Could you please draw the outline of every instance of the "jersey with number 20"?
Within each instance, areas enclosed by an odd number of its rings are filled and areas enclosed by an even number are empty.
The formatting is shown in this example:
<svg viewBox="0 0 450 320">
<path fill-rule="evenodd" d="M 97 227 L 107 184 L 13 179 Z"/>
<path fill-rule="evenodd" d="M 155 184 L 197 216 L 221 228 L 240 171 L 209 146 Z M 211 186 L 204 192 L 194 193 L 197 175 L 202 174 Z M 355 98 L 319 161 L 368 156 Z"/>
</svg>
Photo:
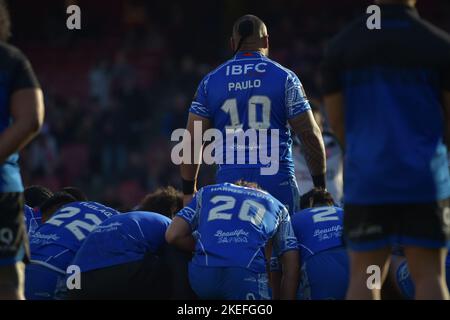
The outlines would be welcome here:
<svg viewBox="0 0 450 320">
<path fill-rule="evenodd" d="M 297 242 L 292 229 L 290 218 L 286 208 L 277 200 L 266 192 L 250 188 L 243 187 L 228 183 L 224 183 L 204 187 L 197 192 L 191 203 L 180 211 L 177 216 L 183 218 L 190 226 L 197 238 L 196 252 L 192 262 L 197 265 L 211 267 L 242 267 L 258 273 L 266 272 L 266 259 L 264 249 L 269 239 L 273 239 L 273 249 L 276 256 L 280 256 L 285 252 L 291 250 L 297 250 Z"/>
</svg>

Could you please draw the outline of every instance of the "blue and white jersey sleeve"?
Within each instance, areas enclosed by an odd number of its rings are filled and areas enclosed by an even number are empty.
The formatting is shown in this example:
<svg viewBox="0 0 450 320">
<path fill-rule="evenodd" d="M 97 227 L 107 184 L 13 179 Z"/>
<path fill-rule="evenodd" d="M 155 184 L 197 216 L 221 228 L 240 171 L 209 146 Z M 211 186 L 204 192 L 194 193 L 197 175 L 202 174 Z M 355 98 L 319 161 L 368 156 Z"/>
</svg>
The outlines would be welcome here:
<svg viewBox="0 0 450 320">
<path fill-rule="evenodd" d="M 273 257 L 279 257 L 286 252 L 292 250 L 298 250 L 298 245 L 296 237 L 293 229 L 288 211 L 284 207 L 281 213 L 278 227 L 273 238 Z"/>
<path fill-rule="evenodd" d="M 285 101 L 287 113 L 287 118 L 291 119 L 311 109 L 310 105 L 307 99 L 305 92 L 301 83 L 297 76 L 293 72 L 289 72 L 286 80 L 286 84 Z"/>
<path fill-rule="evenodd" d="M 190 107 L 189 112 L 205 118 L 211 118 L 210 108 L 209 107 L 207 103 L 207 93 L 206 89 L 209 77 L 210 76 L 206 76 L 201 82 L 197 89 L 197 90 Z"/>
<path fill-rule="evenodd" d="M 181 218 L 185 220 L 190 226 L 192 231 L 194 231 L 197 229 L 199 220 L 199 207 L 198 205 L 201 192 L 201 189 L 200 191 L 196 193 L 191 202 L 181 210 L 178 212 L 176 216 Z"/>
</svg>

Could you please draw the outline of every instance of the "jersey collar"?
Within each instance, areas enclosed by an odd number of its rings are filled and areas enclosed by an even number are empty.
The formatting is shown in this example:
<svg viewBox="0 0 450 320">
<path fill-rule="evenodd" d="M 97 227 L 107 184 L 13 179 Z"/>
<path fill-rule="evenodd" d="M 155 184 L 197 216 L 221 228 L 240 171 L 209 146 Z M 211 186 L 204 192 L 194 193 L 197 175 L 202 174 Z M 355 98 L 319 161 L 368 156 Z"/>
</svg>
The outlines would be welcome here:
<svg viewBox="0 0 450 320">
<path fill-rule="evenodd" d="M 264 57 L 264 56 L 261 52 L 257 51 L 240 51 L 235 55 L 234 59 L 242 60 L 243 59 L 256 59 Z"/>
</svg>

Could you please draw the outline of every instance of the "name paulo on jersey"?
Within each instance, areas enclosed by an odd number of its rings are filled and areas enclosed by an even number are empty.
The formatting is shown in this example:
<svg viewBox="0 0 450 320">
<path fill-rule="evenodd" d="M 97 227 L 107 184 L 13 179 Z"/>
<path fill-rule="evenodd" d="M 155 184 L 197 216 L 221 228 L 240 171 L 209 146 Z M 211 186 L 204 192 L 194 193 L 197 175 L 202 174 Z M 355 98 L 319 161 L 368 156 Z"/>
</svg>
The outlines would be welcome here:
<svg viewBox="0 0 450 320">
<path fill-rule="evenodd" d="M 249 74 L 250 72 L 259 73 L 266 73 L 267 62 L 260 62 L 258 63 L 250 63 L 242 65 L 230 65 L 226 67 L 226 76 L 235 76 Z M 262 81 L 259 79 L 253 79 L 255 80 L 250 80 L 234 82 L 228 82 L 228 91 L 236 91 L 257 88 L 261 87 Z"/>
</svg>

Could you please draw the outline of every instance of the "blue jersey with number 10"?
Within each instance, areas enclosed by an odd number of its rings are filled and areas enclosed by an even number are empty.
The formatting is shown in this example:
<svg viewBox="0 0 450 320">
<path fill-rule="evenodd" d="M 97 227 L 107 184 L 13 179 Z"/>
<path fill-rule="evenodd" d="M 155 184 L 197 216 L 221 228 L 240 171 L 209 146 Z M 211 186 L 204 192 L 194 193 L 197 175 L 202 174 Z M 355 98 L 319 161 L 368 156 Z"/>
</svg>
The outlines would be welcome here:
<svg viewBox="0 0 450 320">
<path fill-rule="evenodd" d="M 291 148 L 292 144 L 291 134 L 288 126 L 287 121 L 310 109 L 310 106 L 298 77 L 290 70 L 269 59 L 259 52 L 251 51 L 249 52 L 240 52 L 232 59 L 226 62 L 210 73 L 201 81 L 190 108 L 191 113 L 210 119 L 212 126 L 222 132 L 222 138 L 226 136 L 226 129 L 243 130 L 254 129 L 257 133 L 258 149 L 266 155 L 272 155 L 272 134 L 279 144 L 279 150 L 280 172 L 294 174 Z M 257 157 L 256 161 L 252 161 L 249 152 L 255 152 L 255 143 L 247 140 L 227 147 L 225 138 L 223 138 L 223 148 L 216 148 L 215 158 L 226 164 L 219 167 L 236 168 L 260 167 L 268 164 L 261 161 L 261 156 Z M 245 151 L 245 163 L 237 163 L 244 159 L 235 152 L 240 149 Z M 275 135 L 274 129 L 278 130 L 279 136 Z M 262 133 L 262 138 L 258 135 Z"/>
<path fill-rule="evenodd" d="M 52 215 L 52 217 L 38 228 L 30 237 L 30 249 L 32 256 L 38 253 L 41 249 L 51 245 L 55 245 L 66 248 L 74 252 L 78 250 L 86 237 L 95 227 L 108 218 L 120 212 L 96 202 L 74 202 L 64 206 Z"/>
<path fill-rule="evenodd" d="M 277 200 L 269 194 L 259 190 L 243 187 L 228 183 L 223 183 L 202 188 L 187 207 L 183 208 L 177 215 L 185 220 L 190 226 L 197 238 L 196 253 L 192 261 L 195 265 L 214 267 L 241 267 L 260 273 L 266 270 L 264 249 L 269 239 L 273 239 L 273 249 L 277 257 L 290 250 L 297 250 L 297 242 L 293 232 L 289 215 L 285 207 Z"/>
<path fill-rule="evenodd" d="M 341 208 L 333 206 L 324 206 L 305 209 L 296 213 L 292 217 L 292 225 L 296 236 L 298 240 L 301 260 L 304 261 L 309 257 L 322 251 L 336 247 L 342 246 L 343 215 L 343 211 Z"/>
</svg>

